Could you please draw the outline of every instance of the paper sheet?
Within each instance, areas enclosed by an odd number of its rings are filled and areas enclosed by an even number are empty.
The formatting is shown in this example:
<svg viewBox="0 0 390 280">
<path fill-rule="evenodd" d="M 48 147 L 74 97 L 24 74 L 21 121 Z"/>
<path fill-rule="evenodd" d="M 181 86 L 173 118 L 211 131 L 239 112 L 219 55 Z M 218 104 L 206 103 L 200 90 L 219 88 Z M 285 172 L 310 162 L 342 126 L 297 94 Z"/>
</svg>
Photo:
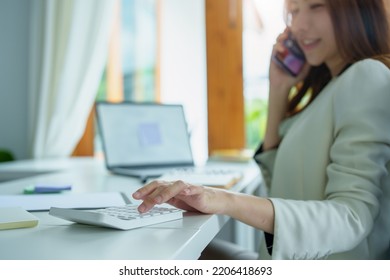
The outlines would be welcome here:
<svg viewBox="0 0 390 280">
<path fill-rule="evenodd" d="M 1 207 L 21 207 L 28 211 L 43 211 L 48 210 L 52 207 L 87 209 L 100 208 L 114 206 L 121 206 L 129 203 L 121 193 L 117 192 L 104 192 L 102 193 L 89 193 L 45 194 L 15 195 L 0 195 L 0 203 Z"/>
</svg>

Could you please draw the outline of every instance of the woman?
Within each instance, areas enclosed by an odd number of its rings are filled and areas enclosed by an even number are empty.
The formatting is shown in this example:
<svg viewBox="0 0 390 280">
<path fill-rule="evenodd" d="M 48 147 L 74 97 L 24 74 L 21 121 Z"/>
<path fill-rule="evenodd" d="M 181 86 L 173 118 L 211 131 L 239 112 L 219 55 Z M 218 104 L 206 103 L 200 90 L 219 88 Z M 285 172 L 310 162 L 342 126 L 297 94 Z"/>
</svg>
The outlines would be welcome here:
<svg viewBox="0 0 390 280">
<path fill-rule="evenodd" d="M 383 0 L 286 0 L 286 7 L 289 23 L 288 29 L 280 35 L 274 48 L 274 53 L 286 51 L 282 43 L 290 31 L 305 54 L 307 64 L 296 79 L 271 62 L 270 71 L 269 112 L 265 139 L 256 156 L 269 190 L 269 198 L 257 197 L 178 182 L 152 182 L 133 194 L 133 198 L 144 200 L 139 207 L 140 212 L 147 211 L 156 204 L 166 202 L 183 209 L 208 213 L 225 214 L 264 231 L 267 237 L 260 251 L 260 258 L 287 259 L 377 259 L 386 258 L 390 240 L 390 72 L 390 33 Z"/>
</svg>

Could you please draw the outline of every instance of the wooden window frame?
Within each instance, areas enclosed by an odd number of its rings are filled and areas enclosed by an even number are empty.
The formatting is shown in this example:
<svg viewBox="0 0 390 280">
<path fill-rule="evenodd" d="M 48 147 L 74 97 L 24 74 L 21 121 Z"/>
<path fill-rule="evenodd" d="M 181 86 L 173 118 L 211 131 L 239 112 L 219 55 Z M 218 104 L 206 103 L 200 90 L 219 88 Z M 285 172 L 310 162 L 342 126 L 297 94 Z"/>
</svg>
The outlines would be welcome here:
<svg viewBox="0 0 390 280">
<path fill-rule="evenodd" d="M 243 29 L 242 14 L 242 0 L 206 0 L 206 27 L 207 61 L 208 117 L 208 135 L 209 153 L 222 149 L 245 149 L 244 99 L 243 90 L 243 70 L 242 47 L 242 33 Z"/>
</svg>

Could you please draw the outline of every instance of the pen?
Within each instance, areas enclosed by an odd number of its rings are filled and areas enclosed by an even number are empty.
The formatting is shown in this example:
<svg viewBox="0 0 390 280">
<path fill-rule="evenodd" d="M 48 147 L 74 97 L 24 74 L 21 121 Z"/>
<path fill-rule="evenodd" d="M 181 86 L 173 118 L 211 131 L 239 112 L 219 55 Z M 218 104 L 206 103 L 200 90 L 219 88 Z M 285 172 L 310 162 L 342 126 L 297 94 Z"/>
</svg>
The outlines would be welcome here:
<svg viewBox="0 0 390 280">
<path fill-rule="evenodd" d="M 49 193 L 57 193 L 68 190 L 71 190 L 72 186 L 70 185 L 37 185 L 33 186 L 29 186 L 24 189 L 24 193 L 27 194 L 35 194 L 42 193 L 40 194 Z"/>
</svg>

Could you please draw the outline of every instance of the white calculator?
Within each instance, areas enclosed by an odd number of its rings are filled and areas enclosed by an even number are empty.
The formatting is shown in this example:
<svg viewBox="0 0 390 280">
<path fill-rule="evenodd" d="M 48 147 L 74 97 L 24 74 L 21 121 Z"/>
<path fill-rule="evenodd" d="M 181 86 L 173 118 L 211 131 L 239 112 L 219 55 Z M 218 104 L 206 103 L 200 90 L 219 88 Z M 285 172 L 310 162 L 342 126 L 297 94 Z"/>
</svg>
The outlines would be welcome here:
<svg viewBox="0 0 390 280">
<path fill-rule="evenodd" d="M 166 222 L 183 218 L 183 210 L 170 207 L 156 206 L 146 213 L 139 213 L 137 209 L 138 206 L 133 204 L 129 204 L 124 206 L 111 207 L 93 210 L 80 210 L 63 208 L 51 207 L 49 214 L 60 218 L 78 223 L 118 229 L 127 230 L 151 225 Z"/>
</svg>

